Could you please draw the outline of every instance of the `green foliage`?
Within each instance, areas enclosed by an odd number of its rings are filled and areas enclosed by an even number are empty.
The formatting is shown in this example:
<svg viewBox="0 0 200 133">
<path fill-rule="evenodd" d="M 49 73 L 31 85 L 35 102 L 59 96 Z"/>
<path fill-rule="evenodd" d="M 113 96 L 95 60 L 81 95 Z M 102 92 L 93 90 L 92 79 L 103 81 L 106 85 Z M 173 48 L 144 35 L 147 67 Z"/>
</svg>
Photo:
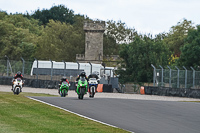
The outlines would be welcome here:
<svg viewBox="0 0 200 133">
<path fill-rule="evenodd" d="M 163 44 L 162 40 L 159 40 L 159 38 L 153 39 L 145 35 L 146 36 L 136 36 L 133 42 L 129 44 L 123 44 L 120 48 L 120 57 L 124 60 L 121 64 L 121 68 L 118 70 L 118 74 L 120 74 L 120 81 L 121 83 L 130 82 L 136 82 L 134 83 L 143 82 L 150 82 L 152 79 L 152 69 L 151 64 L 154 64 L 167 65 L 170 54 L 167 47 Z"/>
<path fill-rule="evenodd" d="M 50 20 L 46 27 L 43 31 L 43 33 L 40 37 L 38 41 L 38 44 L 36 50 L 35 57 L 38 59 L 43 59 L 48 60 L 50 59 L 60 61 L 64 60 L 67 61 L 74 61 L 77 53 L 84 51 L 83 49 L 84 43 L 84 36 L 77 31 L 76 31 L 72 25 L 64 23 L 59 22 L 61 21 L 56 21 Z"/>
<path fill-rule="evenodd" d="M 169 48 L 170 51 L 173 51 L 173 54 L 179 57 L 181 53 L 180 49 L 183 45 L 184 47 L 184 40 L 187 36 L 188 32 L 190 29 L 194 29 L 193 25 L 192 27 L 192 22 L 185 19 L 181 22 L 178 22 L 176 26 L 172 26 L 170 31 L 167 36 L 168 37 L 165 37 L 164 41 Z"/>
<path fill-rule="evenodd" d="M 103 46 L 104 50 L 103 48 L 103 54 L 106 55 L 118 55 L 119 53 L 119 45 L 117 44 L 115 39 L 110 36 L 104 34 L 103 39 Z"/>
<path fill-rule="evenodd" d="M 200 64 L 200 59 L 199 61 L 200 57 L 200 26 L 197 26 L 197 29 L 193 29 L 189 30 L 187 38 L 185 40 L 185 44 L 181 49 L 181 55 L 178 61 L 179 65 L 182 66 L 190 66 L 188 67 L 192 66 L 197 68 Z"/>
<path fill-rule="evenodd" d="M 35 11 L 33 15 L 31 15 L 34 19 L 38 19 L 40 22 L 40 24 L 45 25 L 50 22 L 48 21 L 52 19 L 55 21 L 59 21 L 61 22 L 73 24 L 74 22 L 74 11 L 67 8 L 63 5 L 57 5 L 59 6 L 54 6 L 50 9 L 49 10 L 47 9 L 43 9 L 41 12 L 39 9 Z"/>
</svg>

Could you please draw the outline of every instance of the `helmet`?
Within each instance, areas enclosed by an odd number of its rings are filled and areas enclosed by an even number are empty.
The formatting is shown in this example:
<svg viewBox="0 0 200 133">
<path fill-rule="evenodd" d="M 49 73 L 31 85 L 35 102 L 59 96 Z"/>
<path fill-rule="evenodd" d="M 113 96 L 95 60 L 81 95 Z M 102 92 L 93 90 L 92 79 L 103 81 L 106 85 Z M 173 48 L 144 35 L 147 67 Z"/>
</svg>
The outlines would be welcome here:
<svg viewBox="0 0 200 133">
<path fill-rule="evenodd" d="M 85 76 L 87 74 L 84 72 L 85 71 L 81 72 L 80 76 Z"/>
<path fill-rule="evenodd" d="M 18 70 L 17 75 L 19 75 L 20 77 L 21 73 L 20 70 L 19 72 Z"/>
<path fill-rule="evenodd" d="M 64 79 L 67 79 L 66 76 L 61 77 Z"/>
</svg>

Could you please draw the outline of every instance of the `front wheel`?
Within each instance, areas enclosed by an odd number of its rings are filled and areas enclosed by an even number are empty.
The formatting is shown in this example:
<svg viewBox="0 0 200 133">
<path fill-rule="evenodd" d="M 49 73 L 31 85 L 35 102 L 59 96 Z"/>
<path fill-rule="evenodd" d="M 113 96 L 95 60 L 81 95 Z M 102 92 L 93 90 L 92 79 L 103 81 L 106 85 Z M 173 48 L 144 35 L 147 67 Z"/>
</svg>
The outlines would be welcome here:
<svg viewBox="0 0 200 133">
<path fill-rule="evenodd" d="M 85 88 L 78 88 L 80 89 L 79 93 L 80 92 L 78 96 L 79 99 L 83 99 L 85 92 Z"/>
<path fill-rule="evenodd" d="M 67 90 L 63 89 L 61 92 L 61 97 L 66 97 L 67 93 Z"/>
<path fill-rule="evenodd" d="M 18 87 L 16 87 L 13 92 L 15 92 L 13 93 L 18 95 L 20 92 L 20 88 Z"/>
</svg>

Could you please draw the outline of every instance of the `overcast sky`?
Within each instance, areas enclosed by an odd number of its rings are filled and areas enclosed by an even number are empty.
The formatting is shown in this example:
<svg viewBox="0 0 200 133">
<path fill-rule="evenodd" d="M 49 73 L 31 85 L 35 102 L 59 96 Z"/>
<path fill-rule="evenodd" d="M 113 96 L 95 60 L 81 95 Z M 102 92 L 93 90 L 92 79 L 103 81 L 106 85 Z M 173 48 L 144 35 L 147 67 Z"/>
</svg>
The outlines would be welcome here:
<svg viewBox="0 0 200 133">
<path fill-rule="evenodd" d="M 24 13 L 27 11 L 30 13 L 38 9 L 42 10 L 43 9 L 49 9 L 53 6 L 56 5 L 56 6 L 61 4 L 70 9 L 74 11 L 75 14 L 79 14 L 86 15 L 92 19 L 98 19 L 106 21 L 108 20 L 121 21 L 126 23 L 127 27 L 131 28 L 135 28 L 138 32 L 142 34 L 146 34 L 150 33 L 154 35 L 163 32 L 169 32 L 170 28 L 175 25 L 184 18 L 192 21 L 195 25 L 200 24 L 200 0 L 0 0 L 0 10 L 6 11 L 8 13 Z"/>
</svg>

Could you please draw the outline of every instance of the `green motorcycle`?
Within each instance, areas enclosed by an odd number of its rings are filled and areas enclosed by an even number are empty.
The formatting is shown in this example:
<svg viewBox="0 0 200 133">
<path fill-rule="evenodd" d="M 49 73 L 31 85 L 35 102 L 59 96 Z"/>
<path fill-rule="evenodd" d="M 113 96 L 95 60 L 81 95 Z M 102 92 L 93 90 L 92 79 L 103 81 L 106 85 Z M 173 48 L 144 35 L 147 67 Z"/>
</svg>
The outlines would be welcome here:
<svg viewBox="0 0 200 133">
<path fill-rule="evenodd" d="M 69 84 L 65 81 L 63 81 L 60 87 L 60 95 L 61 97 L 65 97 L 67 94 L 68 96 L 68 92 L 70 84 Z"/>
<path fill-rule="evenodd" d="M 86 79 L 84 78 L 86 77 L 80 77 L 80 79 L 78 81 L 77 90 L 76 91 L 78 95 L 79 100 L 80 99 L 83 99 L 84 96 L 87 92 L 88 83 Z"/>
</svg>

